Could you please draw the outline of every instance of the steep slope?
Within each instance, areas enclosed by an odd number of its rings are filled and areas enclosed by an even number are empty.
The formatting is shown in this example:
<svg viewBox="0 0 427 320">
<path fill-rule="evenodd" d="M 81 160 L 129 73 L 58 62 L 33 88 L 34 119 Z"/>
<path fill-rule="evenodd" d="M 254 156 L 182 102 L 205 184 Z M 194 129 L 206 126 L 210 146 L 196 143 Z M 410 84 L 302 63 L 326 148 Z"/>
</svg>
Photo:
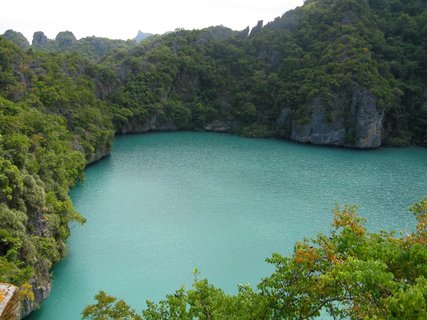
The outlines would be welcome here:
<svg viewBox="0 0 427 320">
<path fill-rule="evenodd" d="M 69 188 L 82 177 L 85 164 L 108 153 L 111 143 L 113 132 L 107 106 L 95 97 L 93 90 L 93 81 L 84 73 L 96 74 L 96 67 L 84 60 L 68 56 L 54 56 L 30 52 L 24 53 L 11 43 L 0 37 L 0 225 L 0 282 L 8 282 L 20 286 L 27 295 L 23 302 L 23 316 L 32 311 L 48 296 L 51 285 L 50 270 L 53 264 L 59 261 L 66 253 L 65 241 L 69 234 L 68 222 L 73 221 L 85 221 L 74 209 L 68 195 Z"/>
</svg>

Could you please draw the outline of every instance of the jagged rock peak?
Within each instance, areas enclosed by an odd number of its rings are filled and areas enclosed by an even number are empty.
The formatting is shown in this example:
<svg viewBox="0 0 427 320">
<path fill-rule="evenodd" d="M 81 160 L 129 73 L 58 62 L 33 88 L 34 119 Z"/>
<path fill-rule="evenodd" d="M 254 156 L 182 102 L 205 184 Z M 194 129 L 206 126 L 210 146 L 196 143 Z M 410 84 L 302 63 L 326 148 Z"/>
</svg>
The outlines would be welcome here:
<svg viewBox="0 0 427 320">
<path fill-rule="evenodd" d="M 22 33 L 9 29 L 8 31 L 7 29 L 3 35 L 3 37 L 13 42 L 19 47 L 24 50 L 27 50 L 30 46 L 30 45 L 27 39 Z"/>
<path fill-rule="evenodd" d="M 240 34 L 239 32 L 241 38 L 246 38 L 249 34 L 250 29 L 248 25 L 246 28 L 241 31 L 240 30 Z"/>
<path fill-rule="evenodd" d="M 33 34 L 32 45 L 34 48 L 38 49 L 45 48 L 48 44 L 50 40 L 47 37 L 42 31 L 38 31 Z"/>
<path fill-rule="evenodd" d="M 256 26 L 253 27 L 250 33 L 251 36 L 253 36 L 261 31 L 263 26 L 263 20 L 259 20 Z"/>
<path fill-rule="evenodd" d="M 139 30 L 135 38 L 133 38 L 134 41 L 138 43 L 149 37 L 153 35 L 152 33 L 146 33 Z"/>
<path fill-rule="evenodd" d="M 69 31 L 62 31 L 64 32 L 59 32 L 55 39 L 56 42 L 60 48 L 63 47 L 65 47 L 72 46 L 77 40 L 73 33 Z"/>
</svg>

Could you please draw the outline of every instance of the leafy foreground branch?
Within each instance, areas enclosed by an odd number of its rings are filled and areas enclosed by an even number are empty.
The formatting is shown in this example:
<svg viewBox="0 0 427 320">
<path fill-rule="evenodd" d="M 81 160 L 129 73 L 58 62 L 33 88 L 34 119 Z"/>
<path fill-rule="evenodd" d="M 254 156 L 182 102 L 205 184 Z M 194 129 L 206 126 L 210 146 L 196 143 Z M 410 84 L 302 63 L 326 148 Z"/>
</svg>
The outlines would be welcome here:
<svg viewBox="0 0 427 320">
<path fill-rule="evenodd" d="M 191 289 L 181 288 L 158 303 L 147 301 L 147 307 L 140 316 L 124 302 L 108 295 L 102 291 L 95 296 L 97 303 L 86 307 L 82 313 L 84 319 L 207 319 L 311 319 L 326 311 L 335 319 L 427 319 L 427 198 L 413 205 L 410 210 L 416 217 L 418 224 L 415 231 L 397 238 L 392 232 L 369 233 L 364 226 L 364 219 L 358 217 L 354 205 L 335 209 L 331 233 L 327 235 L 321 234 L 315 239 L 298 242 L 291 257 L 284 257 L 276 253 L 266 261 L 274 264 L 276 269 L 271 276 L 262 280 L 255 290 L 247 286 L 240 286 L 237 295 L 230 295 L 212 285 L 205 279 L 199 281 L 196 271 L 195 280 Z"/>
</svg>

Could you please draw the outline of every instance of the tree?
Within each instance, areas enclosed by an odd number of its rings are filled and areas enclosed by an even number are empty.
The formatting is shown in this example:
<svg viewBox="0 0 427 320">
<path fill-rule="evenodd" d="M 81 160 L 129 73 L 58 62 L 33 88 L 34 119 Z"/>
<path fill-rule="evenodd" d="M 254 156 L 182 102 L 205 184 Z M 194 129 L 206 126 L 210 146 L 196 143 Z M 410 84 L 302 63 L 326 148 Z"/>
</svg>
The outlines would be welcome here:
<svg viewBox="0 0 427 320">
<path fill-rule="evenodd" d="M 122 300 L 117 301 L 117 298 L 108 295 L 104 292 L 100 291 L 95 297 L 97 304 L 86 307 L 82 314 L 84 319 L 89 318 L 95 320 L 122 319 L 120 320 L 138 320 L 143 319 Z"/>
</svg>

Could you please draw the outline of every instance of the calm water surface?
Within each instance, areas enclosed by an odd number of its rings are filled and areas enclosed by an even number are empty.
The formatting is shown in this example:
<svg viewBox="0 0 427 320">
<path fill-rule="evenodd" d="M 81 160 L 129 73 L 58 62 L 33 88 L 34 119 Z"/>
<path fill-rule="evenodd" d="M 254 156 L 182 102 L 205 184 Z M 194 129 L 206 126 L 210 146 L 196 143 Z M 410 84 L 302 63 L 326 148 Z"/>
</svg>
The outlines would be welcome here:
<svg viewBox="0 0 427 320">
<path fill-rule="evenodd" d="M 80 319 L 80 313 L 100 289 L 124 299 L 140 311 L 147 299 L 158 300 L 181 286 L 192 282 L 192 270 L 196 267 L 216 285 L 230 292 L 236 292 L 237 283 L 255 284 L 274 269 L 263 261 L 274 252 L 291 253 L 293 244 L 304 237 L 328 231 L 332 217 L 331 211 L 335 204 L 358 204 L 360 214 L 368 219 L 368 227 L 372 230 L 386 229 L 409 230 L 416 224 L 406 208 L 427 194 L 427 150 L 419 148 L 361 151 L 301 145 L 277 140 L 262 140 L 210 133 L 179 132 L 116 137 L 111 157 L 87 168 L 85 182 L 72 190 L 71 195 L 76 207 L 87 219 L 87 224 L 74 226 L 69 241 L 69 255 L 54 270 L 54 282 L 51 296 L 39 311 L 30 316 L 32 320 L 69 320 Z"/>
</svg>

